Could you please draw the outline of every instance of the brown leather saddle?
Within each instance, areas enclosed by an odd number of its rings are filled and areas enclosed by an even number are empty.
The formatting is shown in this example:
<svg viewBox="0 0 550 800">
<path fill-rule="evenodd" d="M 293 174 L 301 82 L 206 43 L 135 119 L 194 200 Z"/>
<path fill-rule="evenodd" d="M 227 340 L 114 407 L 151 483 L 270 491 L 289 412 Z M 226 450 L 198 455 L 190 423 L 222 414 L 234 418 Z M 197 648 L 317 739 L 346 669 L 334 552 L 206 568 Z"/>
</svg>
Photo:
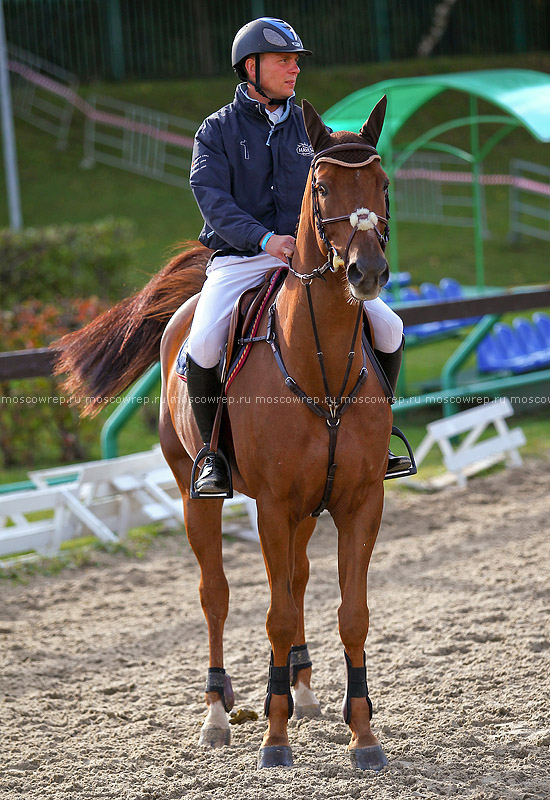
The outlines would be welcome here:
<svg viewBox="0 0 550 800">
<path fill-rule="evenodd" d="M 245 291 L 241 294 L 235 303 L 231 314 L 226 349 L 220 365 L 221 380 L 224 387 L 228 379 L 232 380 L 244 365 L 252 344 L 248 339 L 253 338 L 257 330 L 268 301 L 273 298 L 285 279 L 287 272 L 286 268 L 282 267 L 268 271 L 260 284 Z M 176 371 L 181 379 L 186 380 L 186 372 L 185 355 L 187 348 L 187 338 L 182 347 L 177 360 Z"/>
<path fill-rule="evenodd" d="M 265 310 L 270 300 L 274 298 L 285 280 L 287 273 L 286 268 L 280 267 L 269 271 L 261 284 L 246 291 L 240 296 L 234 306 L 230 321 L 227 347 L 225 361 L 225 368 L 222 372 L 222 380 L 225 390 L 244 364 L 249 353 Z"/>
</svg>

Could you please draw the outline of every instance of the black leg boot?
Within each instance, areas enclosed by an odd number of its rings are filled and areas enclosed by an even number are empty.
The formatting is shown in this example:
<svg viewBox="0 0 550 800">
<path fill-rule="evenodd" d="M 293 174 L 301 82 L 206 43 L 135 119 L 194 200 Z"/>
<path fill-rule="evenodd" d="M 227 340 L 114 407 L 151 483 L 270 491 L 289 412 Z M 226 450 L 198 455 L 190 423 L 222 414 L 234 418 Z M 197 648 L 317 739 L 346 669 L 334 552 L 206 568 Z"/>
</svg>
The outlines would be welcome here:
<svg viewBox="0 0 550 800">
<path fill-rule="evenodd" d="M 221 393 L 221 387 L 217 367 L 209 368 L 202 368 L 187 355 L 187 388 L 196 423 L 204 443 L 208 446 L 210 442 L 219 400 Z M 227 492 L 229 488 L 229 478 L 224 461 L 214 452 L 210 451 L 206 456 L 204 463 L 195 482 L 196 491 L 206 494 L 217 494 Z"/>
<path fill-rule="evenodd" d="M 404 336 L 400 347 L 392 353 L 387 353 L 377 350 L 374 351 L 383 370 L 395 395 L 399 373 L 401 365 L 405 341 Z M 390 475 L 408 470 L 411 466 L 411 459 L 407 456 L 398 456 L 393 454 L 390 449 L 386 475 Z"/>
</svg>

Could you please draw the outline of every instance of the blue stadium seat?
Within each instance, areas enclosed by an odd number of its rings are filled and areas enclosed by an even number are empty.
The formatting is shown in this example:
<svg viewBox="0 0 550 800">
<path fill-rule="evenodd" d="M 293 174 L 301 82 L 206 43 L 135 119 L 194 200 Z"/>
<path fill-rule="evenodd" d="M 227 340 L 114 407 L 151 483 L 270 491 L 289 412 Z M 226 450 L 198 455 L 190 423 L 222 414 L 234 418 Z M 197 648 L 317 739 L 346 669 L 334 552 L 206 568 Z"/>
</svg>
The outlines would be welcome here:
<svg viewBox="0 0 550 800">
<path fill-rule="evenodd" d="M 528 352 L 513 328 L 507 324 L 498 322 L 493 329 L 495 338 L 497 339 L 506 355 L 506 360 L 509 369 L 515 372 L 521 372 L 530 371 L 538 367 L 537 358 Z"/>
<path fill-rule="evenodd" d="M 538 367 L 543 367 L 550 364 L 550 343 L 547 345 L 535 326 L 531 324 L 528 320 L 522 317 L 518 317 L 513 320 L 513 325 L 519 339 L 525 351 L 535 359 Z"/>
<path fill-rule="evenodd" d="M 413 334 L 421 338 L 427 338 L 443 334 L 447 331 L 448 325 L 444 322 L 434 321 L 436 322 L 423 323 L 406 327 L 405 334 Z M 403 301 L 407 295 L 407 302 L 431 300 L 431 301 L 441 299 L 437 288 L 432 284 L 423 283 L 420 288 L 420 293 L 413 289 L 404 289 L 401 294 Z M 435 294 L 432 290 L 431 286 L 435 290 Z"/>
<path fill-rule="evenodd" d="M 538 334 L 538 335 L 545 346 L 550 347 L 550 318 L 545 312 L 536 312 L 533 316 L 533 323 Z"/>
<path fill-rule="evenodd" d="M 439 288 L 435 284 L 427 282 L 423 282 L 420 287 L 420 293 L 423 299 L 433 301 L 439 301 L 443 299 L 442 294 Z"/>
<path fill-rule="evenodd" d="M 550 363 L 550 343 L 546 344 L 536 327 L 523 317 L 516 317 L 513 324 L 518 336 L 527 352 L 538 358 L 541 366 L 545 366 Z"/>
<path fill-rule="evenodd" d="M 426 282 L 420 285 L 420 291 L 423 298 L 430 301 L 440 301 L 450 299 L 444 295 L 440 285 L 439 287 L 432 283 Z M 464 327 L 465 323 L 463 320 L 458 319 L 454 320 L 447 320 L 436 323 L 439 327 L 438 332 L 448 332 L 451 330 Z"/>
<path fill-rule="evenodd" d="M 550 344 L 545 346 L 539 333 L 529 321 L 523 318 L 516 318 L 513 323 L 513 327 L 505 323 L 498 323 L 494 325 L 493 333 L 485 338 L 479 345 L 477 351 L 478 367 L 481 372 L 503 371 L 511 371 L 517 373 L 532 371 L 550 365 Z M 549 338 L 550 343 L 550 319 L 547 318 Z"/>
<path fill-rule="evenodd" d="M 460 283 L 454 279 L 450 278 L 442 278 L 440 281 L 440 286 L 442 297 L 446 299 L 461 299 L 464 295 L 463 289 Z"/>
<path fill-rule="evenodd" d="M 451 278 L 442 278 L 440 281 L 440 286 L 442 297 L 449 300 L 454 299 L 463 299 L 465 296 L 462 285 L 456 280 Z M 455 322 L 458 322 L 460 326 L 465 326 L 477 324 L 482 317 L 472 317 L 470 318 L 464 318 Z"/>
<path fill-rule="evenodd" d="M 418 291 L 412 288 L 408 287 L 403 289 L 400 294 L 400 300 L 404 302 L 415 302 L 421 299 L 420 295 Z"/>
<path fill-rule="evenodd" d="M 507 368 L 503 366 L 506 356 L 499 342 L 493 336 L 489 335 L 482 340 L 478 346 L 477 351 L 477 356 L 478 370 L 481 372 L 488 372 L 501 371 Z"/>
<path fill-rule="evenodd" d="M 479 370 L 483 372 L 510 371 L 516 373 L 529 370 L 531 366 L 526 363 L 526 359 L 518 353 L 513 340 L 508 334 L 506 325 L 501 325 L 497 331 L 496 326 L 493 334 L 488 335 L 479 345 L 477 350 L 478 364 Z"/>
<path fill-rule="evenodd" d="M 390 291 L 394 289 L 397 285 L 400 289 L 409 285 L 411 281 L 411 276 L 409 272 L 396 272 L 394 273 L 390 273 L 390 276 L 385 288 Z"/>
</svg>

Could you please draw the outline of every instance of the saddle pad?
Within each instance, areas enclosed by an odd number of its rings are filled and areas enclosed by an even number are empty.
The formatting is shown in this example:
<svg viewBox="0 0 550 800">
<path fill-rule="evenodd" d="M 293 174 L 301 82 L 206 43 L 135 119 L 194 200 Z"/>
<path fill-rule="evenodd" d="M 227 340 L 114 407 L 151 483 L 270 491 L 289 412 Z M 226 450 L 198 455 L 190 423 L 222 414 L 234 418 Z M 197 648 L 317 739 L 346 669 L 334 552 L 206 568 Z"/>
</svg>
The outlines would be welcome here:
<svg viewBox="0 0 550 800">
<path fill-rule="evenodd" d="M 187 353 L 188 343 L 189 337 L 186 337 L 181 347 L 177 357 L 175 370 L 177 375 L 186 382 L 187 380 Z"/>
</svg>

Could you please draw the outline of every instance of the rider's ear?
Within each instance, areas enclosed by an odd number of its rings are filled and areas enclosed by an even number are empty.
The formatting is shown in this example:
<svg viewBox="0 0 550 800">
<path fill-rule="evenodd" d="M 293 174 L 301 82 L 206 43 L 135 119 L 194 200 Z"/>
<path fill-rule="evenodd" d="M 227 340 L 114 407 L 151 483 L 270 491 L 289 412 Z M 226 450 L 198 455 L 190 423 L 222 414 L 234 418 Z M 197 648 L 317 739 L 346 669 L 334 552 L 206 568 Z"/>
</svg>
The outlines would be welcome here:
<svg viewBox="0 0 550 800">
<path fill-rule="evenodd" d="M 331 143 L 329 131 L 318 114 L 315 109 L 307 100 L 302 99 L 302 109 L 306 130 L 310 141 L 315 153 L 316 153 L 330 146 Z"/>
<path fill-rule="evenodd" d="M 387 102 L 387 97 L 385 94 L 374 108 L 371 113 L 368 119 L 363 125 L 360 131 L 361 136 L 366 140 L 369 145 L 376 148 L 382 129 L 386 112 Z"/>
</svg>

